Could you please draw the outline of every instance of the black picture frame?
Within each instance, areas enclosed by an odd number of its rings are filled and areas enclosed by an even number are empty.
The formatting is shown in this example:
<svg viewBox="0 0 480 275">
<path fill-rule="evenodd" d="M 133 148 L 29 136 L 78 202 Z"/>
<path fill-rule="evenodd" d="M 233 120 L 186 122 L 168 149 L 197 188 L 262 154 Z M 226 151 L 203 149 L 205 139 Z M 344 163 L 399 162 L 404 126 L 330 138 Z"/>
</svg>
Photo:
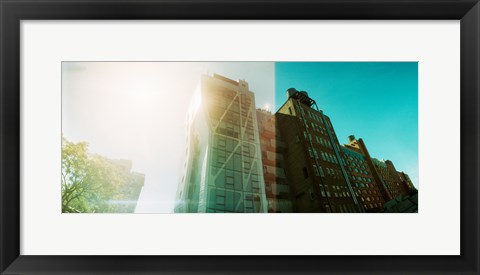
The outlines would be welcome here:
<svg viewBox="0 0 480 275">
<path fill-rule="evenodd" d="M 103 0 L 92 1 L 64 0 L 0 0 L 1 34 L 0 68 L 1 72 L 0 111 L 0 193 L 1 210 L 0 225 L 0 271 L 4 274 L 168 274 L 306 274 L 390 274 L 419 273 L 442 274 L 480 274 L 479 231 L 479 138 L 480 6 L 477 0 L 425 0 L 413 1 L 405 0 L 383 1 L 359 0 L 355 1 L 291 0 L 196 0 L 121 0 L 117 1 Z M 20 116 L 20 20 L 77 20 L 214 19 L 225 19 L 348 20 L 460 20 L 461 24 L 461 256 L 206 256 L 20 256 Z"/>
</svg>

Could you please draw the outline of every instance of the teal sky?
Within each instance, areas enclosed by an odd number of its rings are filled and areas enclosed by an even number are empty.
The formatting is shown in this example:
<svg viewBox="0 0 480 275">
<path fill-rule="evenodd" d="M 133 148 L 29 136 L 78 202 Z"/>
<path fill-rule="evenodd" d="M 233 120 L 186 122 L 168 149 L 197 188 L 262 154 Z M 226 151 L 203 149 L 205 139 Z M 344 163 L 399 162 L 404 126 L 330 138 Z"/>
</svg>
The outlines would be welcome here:
<svg viewBox="0 0 480 275">
<path fill-rule="evenodd" d="M 320 110 L 330 117 L 341 144 L 347 143 L 347 137 L 352 134 L 359 138 L 363 138 L 372 157 L 391 160 L 399 171 L 403 171 L 410 175 L 414 185 L 418 187 L 418 62 L 282 62 L 276 62 L 275 67 L 275 111 L 286 101 L 286 90 L 291 87 L 308 92 L 309 96 L 316 101 Z"/>
</svg>

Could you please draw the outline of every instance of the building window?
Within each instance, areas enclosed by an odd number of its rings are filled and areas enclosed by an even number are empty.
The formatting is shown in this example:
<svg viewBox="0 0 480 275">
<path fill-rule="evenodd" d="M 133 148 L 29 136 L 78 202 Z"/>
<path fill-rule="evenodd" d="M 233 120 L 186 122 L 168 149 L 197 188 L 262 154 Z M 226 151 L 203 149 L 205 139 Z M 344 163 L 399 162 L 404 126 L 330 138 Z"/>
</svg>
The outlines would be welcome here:
<svg viewBox="0 0 480 275">
<path fill-rule="evenodd" d="M 225 197 L 221 196 L 218 196 L 217 194 L 216 199 L 216 204 L 219 205 L 224 205 L 225 203 Z"/>
<path fill-rule="evenodd" d="M 222 166 L 225 162 L 225 157 L 222 156 L 218 156 L 217 161 L 217 165 Z"/>
<path fill-rule="evenodd" d="M 225 148 L 226 144 L 226 141 L 223 139 L 219 139 L 219 147 L 221 148 Z"/>
<path fill-rule="evenodd" d="M 305 194 L 305 192 L 301 192 L 300 194 L 297 194 L 295 198 L 297 199 L 304 196 Z"/>
<path fill-rule="evenodd" d="M 305 179 L 308 178 L 309 175 L 308 174 L 307 168 L 305 166 L 303 169 L 303 174 Z"/>
<path fill-rule="evenodd" d="M 310 157 L 313 158 L 313 153 L 311 148 L 308 149 Z"/>
<path fill-rule="evenodd" d="M 321 177 L 324 177 L 324 172 L 322 167 L 321 166 L 317 167 L 319 168 L 319 170 Z"/>
<path fill-rule="evenodd" d="M 319 173 L 316 165 L 313 165 L 313 169 L 315 174 L 315 176 L 319 176 Z"/>
</svg>

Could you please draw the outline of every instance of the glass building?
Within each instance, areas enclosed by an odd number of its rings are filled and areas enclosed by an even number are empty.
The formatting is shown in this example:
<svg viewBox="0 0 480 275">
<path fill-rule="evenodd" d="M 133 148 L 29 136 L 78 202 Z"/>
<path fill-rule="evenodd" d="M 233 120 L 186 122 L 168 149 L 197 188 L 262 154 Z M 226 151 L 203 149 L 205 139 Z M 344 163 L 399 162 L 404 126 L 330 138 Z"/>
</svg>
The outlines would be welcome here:
<svg viewBox="0 0 480 275">
<path fill-rule="evenodd" d="M 192 100 L 186 122 L 186 140 L 185 160 L 183 164 L 183 171 L 178 187 L 176 205 L 174 211 L 179 213 L 232 212 L 267 212 L 267 203 L 263 176 L 261 155 L 254 96 L 253 92 L 249 91 L 248 82 L 241 80 L 237 81 L 215 74 L 213 76 L 203 75 Z"/>
</svg>

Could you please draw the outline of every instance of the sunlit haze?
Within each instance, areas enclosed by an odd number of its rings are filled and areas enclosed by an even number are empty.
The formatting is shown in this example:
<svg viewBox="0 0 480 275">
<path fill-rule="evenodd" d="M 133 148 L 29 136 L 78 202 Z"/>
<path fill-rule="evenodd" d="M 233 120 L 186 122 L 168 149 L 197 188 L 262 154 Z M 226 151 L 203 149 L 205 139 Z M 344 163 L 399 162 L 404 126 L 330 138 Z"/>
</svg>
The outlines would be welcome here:
<svg viewBox="0 0 480 275">
<path fill-rule="evenodd" d="M 247 81 L 251 90 L 255 92 L 257 106 L 274 103 L 274 64 L 270 62 L 218 62 L 212 63 L 188 62 L 62 62 L 62 132 L 67 139 L 75 142 L 88 141 L 90 152 L 102 155 L 112 159 L 127 159 L 133 162 L 133 171 L 145 174 L 145 181 L 136 210 L 137 213 L 170 213 L 173 209 L 176 191 L 181 172 L 181 157 L 185 147 L 185 139 L 184 124 L 188 106 L 201 75 L 217 73 L 236 80 L 243 79 Z"/>
</svg>

